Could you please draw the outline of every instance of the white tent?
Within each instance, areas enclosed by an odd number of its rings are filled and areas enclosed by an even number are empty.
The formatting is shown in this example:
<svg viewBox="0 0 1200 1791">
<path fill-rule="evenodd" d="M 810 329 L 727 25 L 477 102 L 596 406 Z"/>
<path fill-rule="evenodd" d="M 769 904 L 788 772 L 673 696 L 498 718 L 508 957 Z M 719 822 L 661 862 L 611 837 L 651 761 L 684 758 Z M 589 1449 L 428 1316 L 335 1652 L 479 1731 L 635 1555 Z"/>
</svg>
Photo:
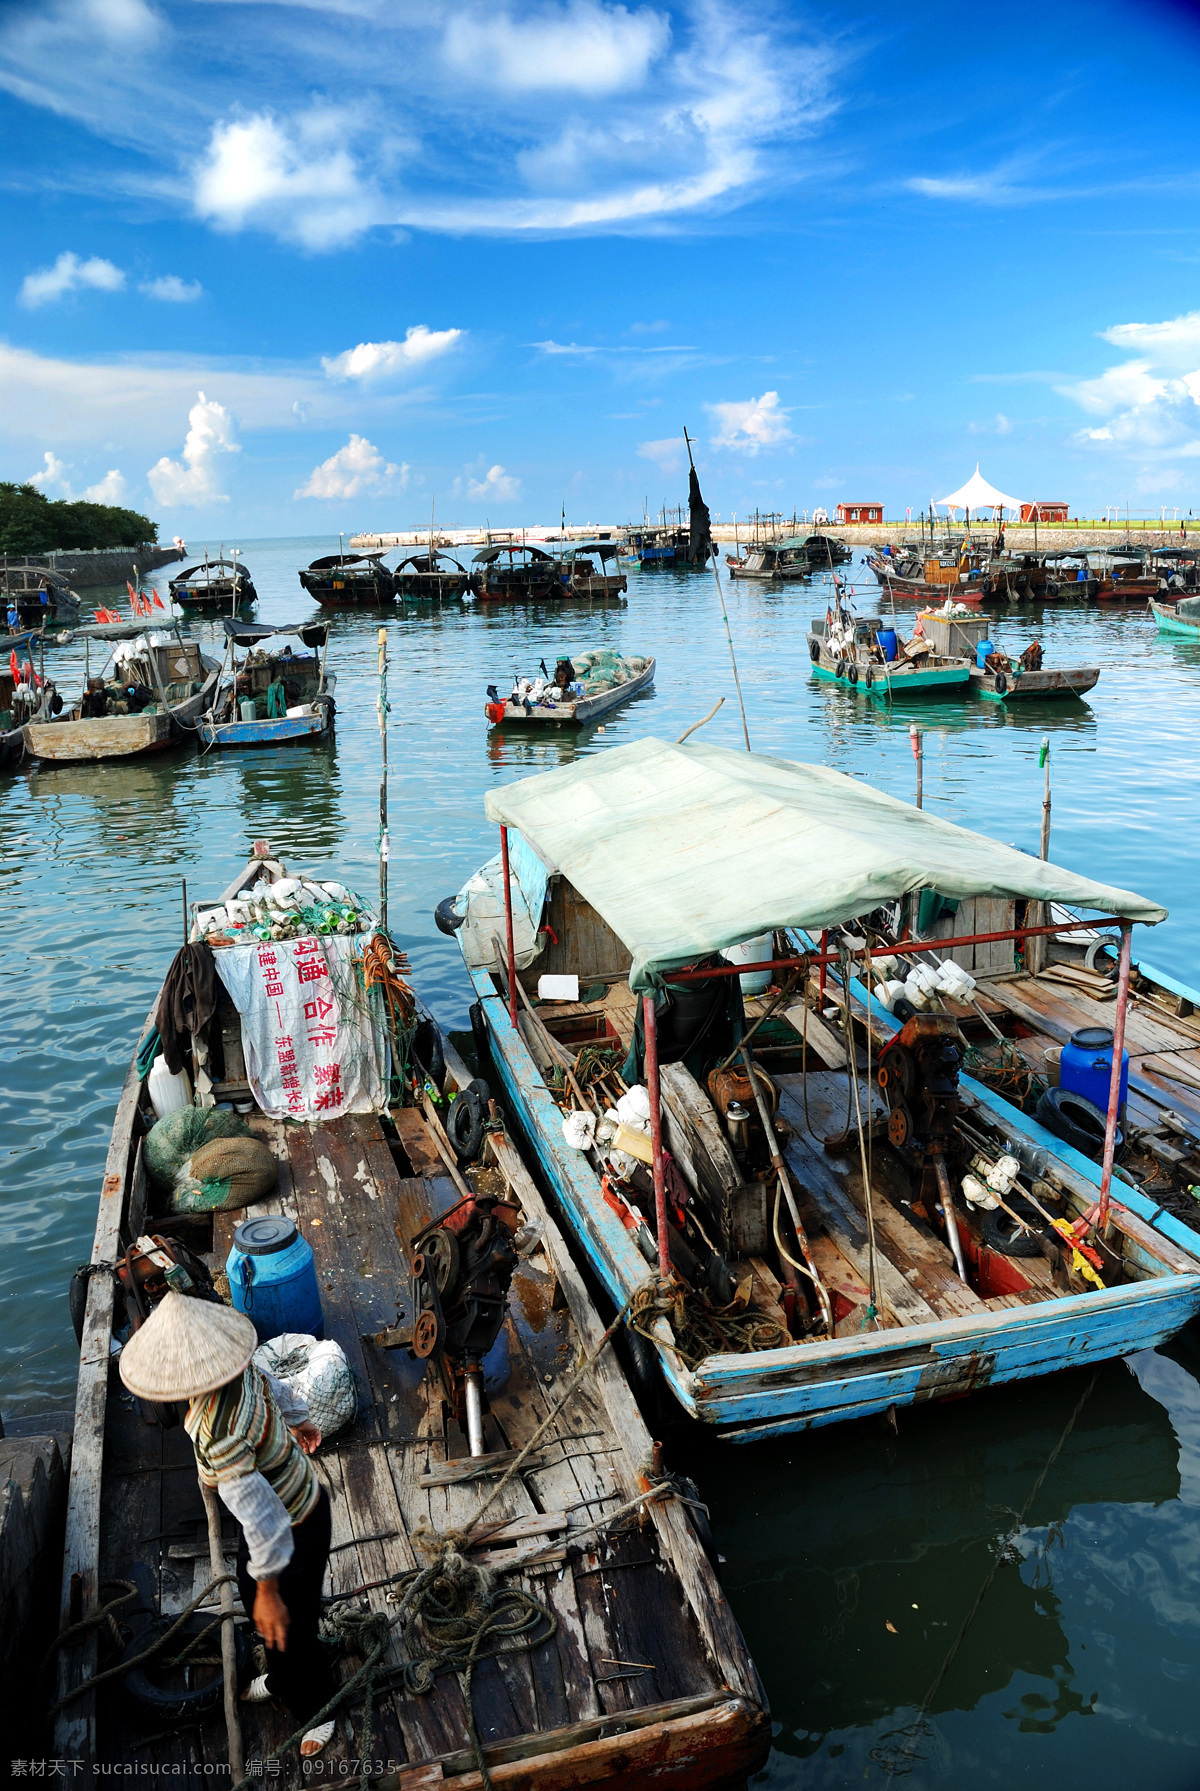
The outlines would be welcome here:
<svg viewBox="0 0 1200 1791">
<path fill-rule="evenodd" d="M 1020 512 L 1021 500 L 1006 495 L 998 490 L 982 477 L 977 464 L 974 474 L 959 490 L 939 500 L 934 500 L 935 506 L 945 506 L 954 511 L 961 508 L 977 514 L 979 510 L 991 508 L 994 512 L 1005 509 Z"/>
</svg>

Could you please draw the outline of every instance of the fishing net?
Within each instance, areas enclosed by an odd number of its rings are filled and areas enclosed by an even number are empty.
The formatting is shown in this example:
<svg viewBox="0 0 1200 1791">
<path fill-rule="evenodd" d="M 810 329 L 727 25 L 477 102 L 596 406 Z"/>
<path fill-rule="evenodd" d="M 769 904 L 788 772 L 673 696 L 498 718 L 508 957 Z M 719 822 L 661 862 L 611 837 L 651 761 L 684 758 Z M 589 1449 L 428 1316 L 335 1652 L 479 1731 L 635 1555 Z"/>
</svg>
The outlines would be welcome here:
<svg viewBox="0 0 1200 1791">
<path fill-rule="evenodd" d="M 321 1432 L 324 1439 L 352 1422 L 358 1405 L 354 1374 L 340 1345 L 332 1340 L 319 1341 L 307 1334 L 283 1333 L 258 1347 L 253 1358 L 258 1367 L 286 1382 L 308 1406 L 311 1421 Z"/>
<path fill-rule="evenodd" d="M 169 1188 L 186 1159 L 203 1146 L 217 1139 L 239 1137 L 250 1138 L 250 1130 L 244 1119 L 225 1109 L 186 1107 L 169 1114 L 158 1120 L 147 1135 L 143 1149 L 144 1162 L 150 1178 L 161 1187 Z"/>
<path fill-rule="evenodd" d="M 184 1161 L 174 1179 L 171 1209 L 175 1213 L 226 1211 L 241 1209 L 268 1195 L 276 1187 L 278 1168 L 274 1154 L 263 1141 L 252 1136 L 219 1137 L 203 1145 Z"/>
</svg>

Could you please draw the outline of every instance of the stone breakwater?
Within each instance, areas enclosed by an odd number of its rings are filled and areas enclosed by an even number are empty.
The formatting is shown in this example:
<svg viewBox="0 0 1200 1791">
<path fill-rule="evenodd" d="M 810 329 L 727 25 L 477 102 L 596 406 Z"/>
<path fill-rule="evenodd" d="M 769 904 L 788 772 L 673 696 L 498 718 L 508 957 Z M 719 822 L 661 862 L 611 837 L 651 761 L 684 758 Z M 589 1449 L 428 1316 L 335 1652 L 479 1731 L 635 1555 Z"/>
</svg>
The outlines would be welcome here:
<svg viewBox="0 0 1200 1791">
<path fill-rule="evenodd" d="M 1101 546 L 1129 541 L 1149 547 L 1183 545 L 1178 524 L 1152 528 L 1099 524 L 1064 528 L 1023 526 L 1005 525 L 1005 545 L 1012 550 L 1047 551 L 1078 546 Z M 921 540 L 918 522 L 891 521 L 878 525 L 797 524 L 796 534 L 819 532 L 838 539 L 853 547 L 877 547 L 889 542 Z M 426 548 L 429 531 L 413 530 L 392 533 L 352 536 L 349 546 L 355 552 L 388 552 L 395 547 Z M 560 528 L 529 525 L 508 530 L 492 529 L 492 541 L 525 540 L 535 545 L 564 538 Z M 743 548 L 754 542 L 753 525 L 717 523 L 712 528 L 713 539 L 723 547 L 737 545 Z M 487 538 L 483 529 L 437 530 L 436 545 L 448 549 L 478 544 Z M 592 528 L 568 527 L 565 537 L 573 541 L 618 540 L 627 525 L 611 524 Z M 981 523 L 972 526 L 972 537 L 978 541 L 995 535 L 995 524 Z M 1188 531 L 1186 540 L 1194 545 L 1200 540 L 1200 521 Z M 961 536 L 962 524 L 954 532 Z"/>
<path fill-rule="evenodd" d="M 143 546 L 133 549 L 70 552 L 66 550 L 44 555 L 31 556 L 24 562 L 32 566 L 45 566 L 63 575 L 75 590 L 122 584 L 133 581 L 135 567 L 143 574 L 178 560 L 182 557 L 175 547 Z"/>
</svg>

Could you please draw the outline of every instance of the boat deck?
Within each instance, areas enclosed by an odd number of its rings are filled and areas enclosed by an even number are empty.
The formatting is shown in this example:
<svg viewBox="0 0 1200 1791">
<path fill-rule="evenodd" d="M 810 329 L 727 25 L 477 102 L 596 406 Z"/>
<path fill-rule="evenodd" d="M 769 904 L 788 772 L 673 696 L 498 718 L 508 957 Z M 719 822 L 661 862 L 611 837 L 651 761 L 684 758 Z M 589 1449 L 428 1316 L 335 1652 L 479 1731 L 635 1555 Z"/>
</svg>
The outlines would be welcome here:
<svg viewBox="0 0 1200 1791">
<path fill-rule="evenodd" d="M 546 1605 L 558 1622 L 554 1636 L 530 1650 L 480 1661 L 473 1680 L 474 1710 L 496 1786 L 559 1784 L 574 1745 L 623 1735 L 603 1776 L 623 1785 L 620 1751 L 636 1729 L 655 1730 L 661 1760 L 645 1758 L 633 1783 L 651 1783 L 671 1761 L 680 1785 L 716 1785 L 713 1768 L 754 1770 L 765 1746 L 752 1666 L 679 1504 L 667 1503 L 607 1539 L 570 1537 L 638 1494 L 650 1441 L 609 1351 L 573 1397 L 523 1469 L 489 1509 L 474 1558 L 495 1568 L 522 1559 L 506 1578 Z M 407 1240 L 459 1198 L 422 1114 L 397 1111 L 398 1137 L 387 1138 L 377 1118 L 347 1116 L 311 1128 L 256 1117 L 254 1123 L 281 1163 L 278 1194 L 254 1209 L 290 1215 L 314 1248 L 328 1335 L 343 1346 L 358 1383 L 358 1417 L 313 1459 L 332 1502 L 333 1543 L 327 1595 L 355 1594 L 350 1607 L 395 1614 L 394 1579 L 424 1562 L 411 1540 L 418 1526 L 465 1528 L 499 1473 L 548 1412 L 582 1349 L 594 1347 L 601 1330 L 555 1229 L 510 1143 L 495 1137 L 496 1168 L 545 1228 L 534 1253 L 516 1268 L 504 1331 L 486 1361 L 485 1472 L 473 1478 L 466 1438 L 447 1411 L 435 1373 L 402 1348 L 381 1348 L 374 1335 L 396 1324 L 409 1300 Z M 210 1580 L 207 1538 L 192 1449 L 181 1427 L 166 1432 L 144 1420 L 113 1374 L 108 1402 L 101 1526 L 101 1579 L 127 1578 L 136 1560 L 151 1564 L 165 1611 L 180 1611 Z M 426 1697 L 386 1688 L 377 1695 L 372 1755 L 400 1773 L 395 1785 L 477 1785 L 460 1677 L 447 1672 Z M 98 1701 L 98 1758 L 135 1761 L 147 1773 L 212 1770 L 228 1759 L 222 1714 L 170 1731 L 150 1719 L 138 1733 L 122 1700 Z M 293 1726 L 282 1708 L 241 1706 L 246 1761 L 272 1757 Z M 361 1732 L 361 1705 L 320 1758 L 325 1777 L 350 1774 Z M 212 1267 L 223 1266 L 240 1213 L 214 1220 Z M 411 1650 L 395 1632 L 379 1672 L 398 1669 Z M 230 1561 L 237 1532 L 222 1507 Z M 542 1777 L 547 1754 L 562 1764 Z M 540 1770 L 518 1763 L 536 1753 Z"/>
</svg>

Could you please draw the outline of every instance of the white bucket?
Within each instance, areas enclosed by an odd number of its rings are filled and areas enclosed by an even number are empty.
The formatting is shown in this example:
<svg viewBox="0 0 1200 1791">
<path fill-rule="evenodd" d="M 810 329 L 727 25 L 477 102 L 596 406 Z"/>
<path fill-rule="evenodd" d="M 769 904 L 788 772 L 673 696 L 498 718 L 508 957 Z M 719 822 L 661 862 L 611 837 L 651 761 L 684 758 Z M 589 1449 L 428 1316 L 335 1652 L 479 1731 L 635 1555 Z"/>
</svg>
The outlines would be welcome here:
<svg viewBox="0 0 1200 1791">
<path fill-rule="evenodd" d="M 722 950 L 721 955 L 728 963 L 759 963 L 773 956 L 773 933 L 766 932 L 739 945 Z M 770 985 L 772 977 L 770 970 L 743 973 L 739 979 L 743 995 L 750 996 L 763 993 Z"/>
<path fill-rule="evenodd" d="M 164 1056 L 160 1053 L 153 1062 L 147 1081 L 148 1094 L 156 1116 L 160 1119 L 170 1113 L 192 1105 L 193 1094 L 189 1075 L 185 1068 L 175 1075 L 170 1072 Z"/>
</svg>

